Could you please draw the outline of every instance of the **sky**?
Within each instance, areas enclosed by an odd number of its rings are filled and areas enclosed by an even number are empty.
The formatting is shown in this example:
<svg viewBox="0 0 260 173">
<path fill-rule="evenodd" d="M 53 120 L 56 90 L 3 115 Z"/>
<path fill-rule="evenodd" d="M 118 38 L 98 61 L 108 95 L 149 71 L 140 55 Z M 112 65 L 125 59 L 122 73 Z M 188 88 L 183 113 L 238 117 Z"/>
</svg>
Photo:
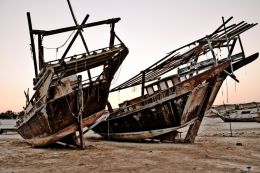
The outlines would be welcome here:
<svg viewBox="0 0 260 173">
<path fill-rule="evenodd" d="M 127 46 L 130 52 L 112 83 L 112 88 L 125 81 L 157 61 L 170 51 L 196 40 L 214 31 L 222 22 L 221 16 L 228 18 L 232 16 L 235 18 L 231 20 L 237 23 L 243 20 L 249 23 L 256 23 L 260 22 L 260 0 L 202 0 L 192 1 L 184 0 L 180 1 L 174 0 L 112 0 L 108 1 L 102 0 L 70 0 L 79 24 L 83 20 L 86 14 L 90 15 L 88 22 L 119 17 L 121 18 L 115 29 L 117 34 Z M 25 101 L 24 90 L 30 89 L 30 97 L 33 93 L 32 82 L 34 75 L 33 63 L 30 51 L 30 40 L 26 12 L 31 12 L 32 24 L 34 29 L 43 29 L 47 30 L 70 26 L 74 25 L 66 0 L 0 0 L 0 20 L 1 22 L 0 33 L 0 112 L 8 110 L 21 111 L 25 105 Z M 228 78 L 220 90 L 214 104 L 231 103 L 241 103 L 255 101 L 260 101 L 260 94 L 259 90 L 260 78 L 260 59 L 257 60 L 234 73 L 241 82 L 236 84 L 232 79 Z M 247 56 L 259 51 L 260 35 L 260 26 L 258 25 L 241 35 L 246 55 Z M 97 33 L 93 30 L 83 32 L 88 35 L 87 43 L 93 41 L 89 44 L 92 51 L 98 46 L 97 42 L 103 41 L 109 34 L 109 27 L 97 29 L 101 32 Z M 119 102 L 137 94 L 141 94 L 139 89 L 127 91 L 125 94 L 123 91 L 111 93 L 109 99 L 113 106 Z M 46 38 L 43 46 L 50 47 L 57 47 L 63 43 L 69 36 L 68 34 L 55 38 Z M 61 55 L 54 50 L 48 50 L 50 58 Z M 73 49 L 77 52 L 80 46 Z"/>
</svg>

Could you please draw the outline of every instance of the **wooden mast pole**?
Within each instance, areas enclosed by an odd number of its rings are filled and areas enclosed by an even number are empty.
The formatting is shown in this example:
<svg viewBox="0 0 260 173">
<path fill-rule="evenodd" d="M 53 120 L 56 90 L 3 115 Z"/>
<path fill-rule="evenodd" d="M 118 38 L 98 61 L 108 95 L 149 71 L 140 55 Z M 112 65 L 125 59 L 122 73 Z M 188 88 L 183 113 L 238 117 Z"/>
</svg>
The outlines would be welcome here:
<svg viewBox="0 0 260 173">
<path fill-rule="evenodd" d="M 36 59 L 35 46 L 33 37 L 33 33 L 31 19 L 30 14 L 31 13 L 27 12 L 27 16 L 29 29 L 30 34 L 31 46 L 32 53 L 33 57 L 34 64 L 35 74 L 35 78 L 37 78 L 38 74 L 37 63 Z"/>
</svg>

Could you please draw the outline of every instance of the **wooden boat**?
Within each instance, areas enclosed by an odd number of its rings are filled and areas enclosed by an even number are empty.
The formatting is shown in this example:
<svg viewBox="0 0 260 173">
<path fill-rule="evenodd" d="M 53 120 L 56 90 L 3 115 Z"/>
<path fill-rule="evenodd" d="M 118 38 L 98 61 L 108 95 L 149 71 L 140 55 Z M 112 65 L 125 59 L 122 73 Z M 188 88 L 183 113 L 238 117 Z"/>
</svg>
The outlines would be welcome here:
<svg viewBox="0 0 260 173">
<path fill-rule="evenodd" d="M 225 21 L 223 20 L 223 24 L 211 34 L 198 40 L 188 44 L 169 53 L 163 58 L 151 66 L 129 80 L 111 90 L 112 92 L 139 85 L 141 85 L 141 96 L 130 100 L 127 100 L 120 104 L 118 109 L 110 110 L 110 114 L 107 119 L 103 121 L 93 128 L 94 131 L 102 136 L 110 139 L 125 140 L 162 139 L 170 138 L 174 140 L 178 133 L 179 129 L 189 125 L 189 129 L 184 141 L 189 143 L 193 143 L 197 133 L 205 112 L 211 107 L 220 88 L 227 75 L 238 81 L 233 72 L 245 65 L 253 61 L 258 57 L 258 53 L 245 57 L 241 40 L 239 35 L 257 24 L 249 24 L 242 22 L 226 26 L 228 22 L 232 19 L 232 17 Z M 225 58 L 215 54 L 216 50 L 223 50 L 218 52 L 224 52 L 223 49 L 228 50 Z M 233 53 L 233 52 L 238 39 L 241 50 L 237 54 Z M 205 54 L 209 52 L 213 58 L 205 58 Z M 172 75 L 172 71 L 177 69 L 177 74 Z"/>
<path fill-rule="evenodd" d="M 128 49 L 115 33 L 115 25 L 121 18 L 116 18 L 90 23 L 85 23 L 90 15 L 87 15 L 79 26 L 74 16 L 70 3 L 68 1 L 76 26 L 66 27 L 48 31 L 44 30 L 36 30 L 32 28 L 30 13 L 27 13 L 31 42 L 31 48 L 33 56 L 35 69 L 34 88 L 35 92 L 29 100 L 29 94 L 25 92 L 26 98 L 26 106 L 24 109 L 24 116 L 20 118 L 17 124 L 18 133 L 29 143 L 34 146 L 44 146 L 53 143 L 57 141 L 80 146 L 84 149 L 83 128 L 95 123 L 98 118 L 101 117 L 107 105 L 110 85 L 114 75 L 124 60 L 128 53 Z M 45 62 L 44 52 L 44 48 L 42 44 L 43 37 L 62 33 L 74 31 L 74 35 L 68 45 L 62 56 L 56 60 Z M 89 51 L 81 30 L 91 27 L 99 26 L 106 25 L 110 26 L 109 32 L 110 34 L 109 46 L 107 47 L 92 51 Z M 86 50 L 84 53 L 67 57 L 67 54 L 79 34 Z M 38 59 L 40 74 L 38 71 L 34 39 L 35 34 L 38 39 Z M 84 75 L 77 75 L 82 72 L 86 72 L 86 79 L 83 79 Z M 77 131 L 79 132 L 80 142 L 78 142 Z M 120 44 L 114 44 L 116 40 Z M 98 76 L 93 75 L 98 73 Z"/>
<path fill-rule="evenodd" d="M 10 132 L 16 132 L 17 129 L 16 126 L 17 119 L 0 119 L 0 135 L 4 133 L 5 131 L 5 133 Z"/>
<path fill-rule="evenodd" d="M 220 107 L 224 107 L 223 111 L 219 111 L 218 116 L 225 122 L 260 122 L 260 111 L 259 107 L 257 103 L 246 103 L 242 104 L 226 105 L 218 106 Z M 217 110 L 221 108 L 216 107 L 215 109 Z M 227 111 L 226 107 L 230 107 L 229 108 Z"/>
</svg>

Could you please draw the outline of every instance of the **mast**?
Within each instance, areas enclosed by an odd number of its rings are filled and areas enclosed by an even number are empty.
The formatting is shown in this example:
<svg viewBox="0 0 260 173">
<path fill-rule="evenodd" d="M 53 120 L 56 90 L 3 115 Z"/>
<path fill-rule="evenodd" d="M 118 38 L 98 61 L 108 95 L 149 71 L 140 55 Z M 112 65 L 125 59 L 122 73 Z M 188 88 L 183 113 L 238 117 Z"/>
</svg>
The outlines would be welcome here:
<svg viewBox="0 0 260 173">
<path fill-rule="evenodd" d="M 31 45 L 31 49 L 33 57 L 34 64 L 35 74 L 35 78 L 37 78 L 38 74 L 37 63 L 36 59 L 35 46 L 33 37 L 33 33 L 31 19 L 30 14 L 31 13 L 27 12 L 27 16 L 29 29 L 30 35 Z"/>
</svg>

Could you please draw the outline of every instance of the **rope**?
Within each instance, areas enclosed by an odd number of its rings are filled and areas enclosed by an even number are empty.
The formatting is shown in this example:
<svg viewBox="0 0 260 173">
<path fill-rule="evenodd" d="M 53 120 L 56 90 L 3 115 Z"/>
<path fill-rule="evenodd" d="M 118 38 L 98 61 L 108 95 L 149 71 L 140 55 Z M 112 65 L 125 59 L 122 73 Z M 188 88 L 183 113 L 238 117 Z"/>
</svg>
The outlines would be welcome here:
<svg viewBox="0 0 260 173">
<path fill-rule="evenodd" d="M 61 48 L 66 45 L 66 44 L 71 37 L 75 32 L 75 30 L 74 30 L 67 39 L 61 46 L 55 47 L 47 47 L 43 46 L 43 48 L 48 49 L 56 49 L 57 50 Z M 43 38 L 42 36 L 42 42 L 43 40 L 44 36 Z"/>
<path fill-rule="evenodd" d="M 120 53 L 120 58 L 119 56 L 120 62 L 119 61 L 120 66 L 118 72 L 117 71 L 115 80 L 112 81 L 112 85 L 114 85 L 117 81 L 120 75 L 122 66 L 123 66 L 122 61 L 122 55 L 120 51 L 119 55 Z"/>
<path fill-rule="evenodd" d="M 124 64 L 120 65 L 119 69 L 116 76 L 115 80 L 112 81 L 112 85 L 114 85 L 117 81 L 120 75 L 122 66 Z"/>
</svg>

